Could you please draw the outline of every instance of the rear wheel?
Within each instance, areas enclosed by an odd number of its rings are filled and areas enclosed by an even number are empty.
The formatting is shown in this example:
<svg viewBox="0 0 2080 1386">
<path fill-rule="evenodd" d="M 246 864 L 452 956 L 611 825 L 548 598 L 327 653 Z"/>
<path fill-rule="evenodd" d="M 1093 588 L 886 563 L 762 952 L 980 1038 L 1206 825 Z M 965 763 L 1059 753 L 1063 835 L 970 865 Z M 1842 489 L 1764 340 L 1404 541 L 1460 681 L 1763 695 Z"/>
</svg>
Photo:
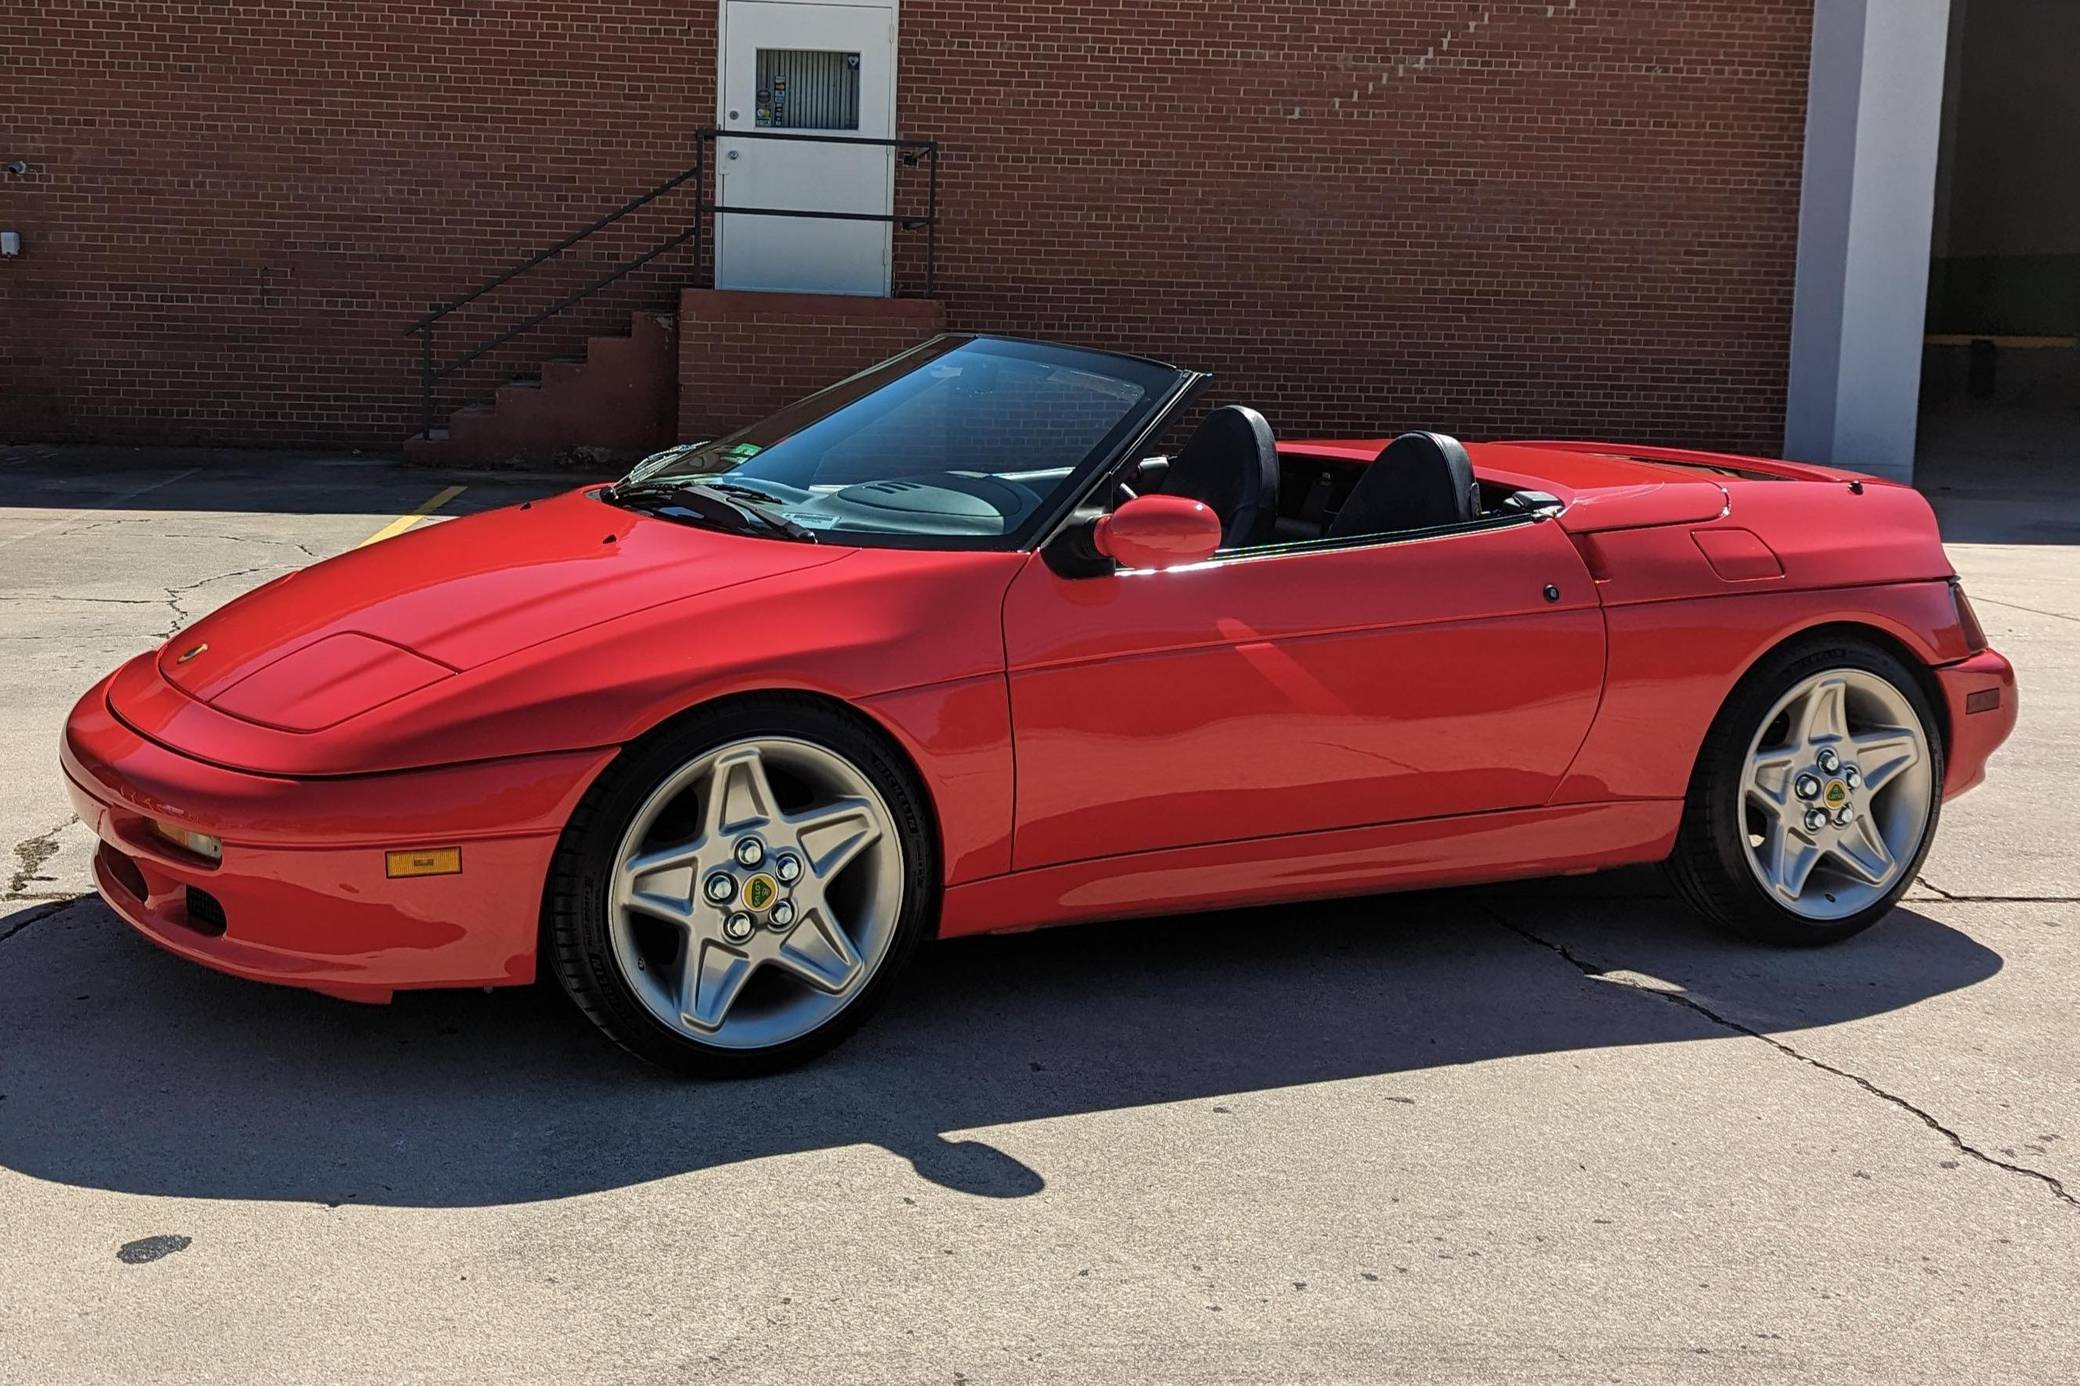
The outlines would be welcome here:
<svg viewBox="0 0 2080 1386">
<path fill-rule="evenodd" d="M 613 1038 L 640 1056 L 683 1071 L 717 1077 L 771 1071 L 826 1050 L 864 1021 L 929 928 L 937 906 L 935 855 L 915 777 L 872 734 L 840 713 L 807 700 L 776 698 L 718 708 L 631 750 L 587 797 L 560 842 L 545 900 L 548 941 L 560 979 L 583 1010 Z"/>
<path fill-rule="evenodd" d="M 1776 944 L 1813 945 L 1844 939 L 1884 917 L 1907 888 L 1931 842 L 1940 812 L 1943 752 L 1932 708 L 1910 669 L 1889 651 L 1852 638 L 1796 645 L 1769 657 L 1738 686 L 1707 736 L 1691 781 L 1670 873 L 1684 897 L 1712 920 Z"/>
</svg>

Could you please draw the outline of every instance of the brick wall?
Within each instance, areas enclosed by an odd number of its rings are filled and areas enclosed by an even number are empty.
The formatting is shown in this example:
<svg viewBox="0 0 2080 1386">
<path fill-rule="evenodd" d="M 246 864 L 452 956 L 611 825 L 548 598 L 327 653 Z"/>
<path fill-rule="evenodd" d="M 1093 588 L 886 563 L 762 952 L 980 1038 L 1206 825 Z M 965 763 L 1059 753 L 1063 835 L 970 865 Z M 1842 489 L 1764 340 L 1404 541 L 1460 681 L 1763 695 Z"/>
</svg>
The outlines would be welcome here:
<svg viewBox="0 0 2080 1386">
<path fill-rule="evenodd" d="M 829 296 L 685 290 L 680 296 L 679 393 L 680 438 L 687 440 L 715 438 L 769 415 L 792 401 L 865 368 L 945 329 L 943 305 L 916 299 L 848 299 Z"/>
<path fill-rule="evenodd" d="M 1481 435 L 1561 432 L 1770 449 L 1780 440 L 1796 229 L 1810 0 L 1089 0 L 1077 5 L 909 0 L 902 6 L 900 128 L 945 141 L 939 277 L 948 323 L 1127 348 L 1218 371 L 1217 396 L 1257 402 L 1284 433 L 1432 426 Z M 691 131 L 713 120 L 714 3 L 323 3 L 268 0 L 170 5 L 47 0 L 0 9 L 0 160 L 27 158 L 27 177 L 0 177 L 0 225 L 24 230 L 28 254 L 0 265 L 0 437 L 394 445 L 416 425 L 412 346 L 399 331 L 423 306 L 556 239 L 690 162 Z M 526 337 L 457 383 L 451 401 L 673 296 L 694 272 L 681 262 L 622 284 L 590 315 Z M 513 320 L 685 216 L 667 200 L 622 236 L 473 310 L 472 328 Z"/>
<path fill-rule="evenodd" d="M 27 177 L 0 176 L 0 225 L 24 231 L 24 257 L 0 265 L 0 437 L 396 446 L 417 424 L 417 348 L 401 331 L 428 306 L 549 245 L 691 163 L 692 131 L 713 122 L 715 6 L 702 3 L 322 3 L 318 0 L 193 0 L 179 4 L 38 0 L 0 5 L 0 162 L 27 160 Z M 487 336 L 684 225 L 685 199 L 665 199 L 628 225 L 468 310 L 443 331 L 443 351 Z M 454 383 L 454 404 L 547 357 L 581 352 L 587 332 L 627 331 L 629 309 L 667 305 L 685 276 L 683 263 L 638 276 L 589 311 L 527 336 Z"/>
</svg>

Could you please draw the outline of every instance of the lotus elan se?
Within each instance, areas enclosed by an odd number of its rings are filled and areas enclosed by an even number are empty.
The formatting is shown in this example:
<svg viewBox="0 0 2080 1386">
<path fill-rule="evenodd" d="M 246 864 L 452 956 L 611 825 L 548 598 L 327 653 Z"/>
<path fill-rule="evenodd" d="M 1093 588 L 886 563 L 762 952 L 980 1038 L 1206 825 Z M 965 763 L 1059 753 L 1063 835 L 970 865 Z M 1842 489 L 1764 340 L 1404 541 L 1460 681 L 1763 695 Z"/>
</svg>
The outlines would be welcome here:
<svg viewBox="0 0 2080 1386">
<path fill-rule="evenodd" d="M 172 952 L 227 972 L 369 1002 L 406 988 L 519 985 L 551 970 L 591 1019 L 637 1055 L 698 1074 L 766 1071 L 826 1048 L 863 1021 L 927 937 L 1663 863 L 1686 899 L 1716 923 L 1777 944 L 1825 944 L 1867 927 L 1894 906 L 1930 845 L 1943 801 L 1974 786 L 2017 718 L 2012 666 L 1989 648 L 1916 491 L 1836 469 L 1689 451 L 1578 442 L 1461 444 L 1440 434 L 1285 443 L 1249 408 L 1210 409 L 1173 454 L 1158 450 L 1207 377 L 1130 355 L 988 336 L 942 335 L 725 438 L 658 453 L 621 480 L 412 531 L 270 582 L 115 670 L 75 706 L 60 753 L 73 803 L 98 837 L 96 884 L 116 913 Z"/>
</svg>

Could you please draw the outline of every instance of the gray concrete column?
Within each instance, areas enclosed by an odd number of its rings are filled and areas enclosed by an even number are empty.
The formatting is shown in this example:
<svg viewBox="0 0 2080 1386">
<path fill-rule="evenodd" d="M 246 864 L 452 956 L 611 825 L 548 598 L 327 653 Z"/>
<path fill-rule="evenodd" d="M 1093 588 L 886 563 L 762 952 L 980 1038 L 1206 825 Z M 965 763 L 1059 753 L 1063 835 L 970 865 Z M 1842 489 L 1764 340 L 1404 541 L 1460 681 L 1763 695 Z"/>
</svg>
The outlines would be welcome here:
<svg viewBox="0 0 2080 1386">
<path fill-rule="evenodd" d="M 1911 479 L 1950 0 L 1816 0 L 1784 448 L 1788 457 L 1839 465 L 1904 480 Z"/>
</svg>

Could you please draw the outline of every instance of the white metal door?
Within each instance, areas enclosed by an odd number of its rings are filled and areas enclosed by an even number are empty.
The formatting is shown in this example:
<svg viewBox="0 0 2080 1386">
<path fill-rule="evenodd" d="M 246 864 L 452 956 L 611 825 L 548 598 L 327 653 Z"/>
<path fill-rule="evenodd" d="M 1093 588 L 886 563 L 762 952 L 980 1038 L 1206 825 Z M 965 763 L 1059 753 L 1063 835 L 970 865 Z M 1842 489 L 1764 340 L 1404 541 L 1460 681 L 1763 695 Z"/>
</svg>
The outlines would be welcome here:
<svg viewBox="0 0 2080 1386">
<path fill-rule="evenodd" d="M 804 3 L 800 0 L 725 0 L 722 17 L 719 128 L 730 131 L 893 139 L 897 16 L 892 5 Z M 726 214 L 715 217 L 717 288 L 886 296 L 890 289 L 890 223 Z M 721 205 L 888 215 L 893 209 L 893 150 L 782 139 L 731 139 L 726 134 L 716 140 L 717 200 Z"/>
</svg>

